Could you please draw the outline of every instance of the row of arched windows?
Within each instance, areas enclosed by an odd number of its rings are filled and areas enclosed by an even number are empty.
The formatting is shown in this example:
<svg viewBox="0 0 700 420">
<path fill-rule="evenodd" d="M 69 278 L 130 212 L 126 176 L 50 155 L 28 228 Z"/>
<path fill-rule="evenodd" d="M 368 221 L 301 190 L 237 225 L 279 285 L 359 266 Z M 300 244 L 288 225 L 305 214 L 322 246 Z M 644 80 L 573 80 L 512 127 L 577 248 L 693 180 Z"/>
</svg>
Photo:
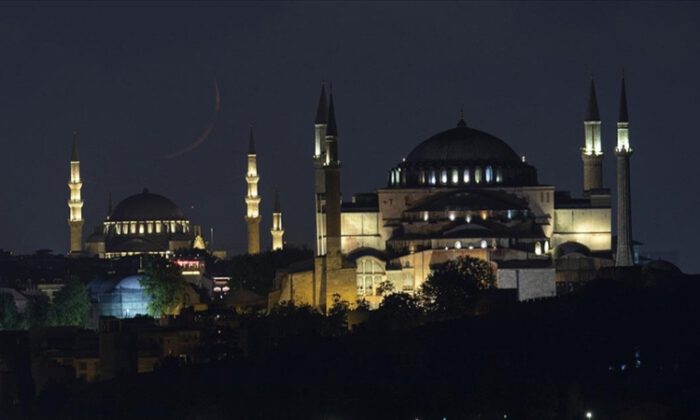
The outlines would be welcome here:
<svg viewBox="0 0 700 420">
<path fill-rule="evenodd" d="M 106 222 L 104 226 L 104 234 L 108 234 L 113 233 L 119 235 L 133 235 L 137 234 L 141 235 L 150 234 L 173 233 L 189 233 L 190 229 L 188 221 L 147 221 L 143 222 L 139 221 L 125 221 L 123 222 Z"/>
<path fill-rule="evenodd" d="M 463 168 L 421 169 L 418 170 L 418 184 L 431 186 L 438 185 L 458 185 L 503 183 L 503 169 L 499 167 L 494 168 L 490 165 L 485 167 L 479 166 Z M 407 184 L 408 171 L 399 167 L 394 169 L 390 173 L 390 185 L 396 186 Z"/>
</svg>

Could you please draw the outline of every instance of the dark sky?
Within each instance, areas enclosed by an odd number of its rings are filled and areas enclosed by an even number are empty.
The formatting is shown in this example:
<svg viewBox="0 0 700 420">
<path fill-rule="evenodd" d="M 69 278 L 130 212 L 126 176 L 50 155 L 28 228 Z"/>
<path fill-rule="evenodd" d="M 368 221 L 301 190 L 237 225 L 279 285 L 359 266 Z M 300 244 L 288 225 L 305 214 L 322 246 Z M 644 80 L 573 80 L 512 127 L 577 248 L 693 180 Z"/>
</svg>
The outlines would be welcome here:
<svg viewBox="0 0 700 420">
<path fill-rule="evenodd" d="M 285 3 L 177 4 L 136 2 L 119 4 L 0 4 L 0 247 L 23 253 L 46 247 L 62 253 L 68 249 L 68 172 L 72 129 L 79 129 L 86 236 L 105 215 L 109 190 L 116 202 L 147 187 L 174 200 L 193 222 L 215 230 L 215 246 L 238 252 L 245 250 L 244 197 L 245 153 L 249 123 L 255 126 L 261 183 L 263 244 L 268 247 L 273 188 L 280 188 L 287 242 L 313 244 L 312 176 L 313 122 L 321 79 L 334 81 L 344 197 L 385 185 L 387 171 L 421 141 L 456 124 L 462 104 L 468 125 L 501 137 L 539 169 L 540 181 L 580 194 L 582 166 L 579 149 L 583 142 L 582 121 L 591 71 L 596 79 L 603 124 L 606 186 L 614 187 L 614 146 L 621 67 L 626 71 L 631 122 L 633 215 L 634 235 L 650 251 L 678 251 L 683 270 L 700 271 L 694 243 L 700 228 L 698 186 L 700 167 L 694 161 L 700 150 L 696 132 L 700 83 L 700 7 L 693 3 L 456 3 Z M 171 160 L 162 157 L 194 142 L 214 117 L 214 79 L 222 90 L 222 108 L 213 134 L 197 149 Z"/>
</svg>

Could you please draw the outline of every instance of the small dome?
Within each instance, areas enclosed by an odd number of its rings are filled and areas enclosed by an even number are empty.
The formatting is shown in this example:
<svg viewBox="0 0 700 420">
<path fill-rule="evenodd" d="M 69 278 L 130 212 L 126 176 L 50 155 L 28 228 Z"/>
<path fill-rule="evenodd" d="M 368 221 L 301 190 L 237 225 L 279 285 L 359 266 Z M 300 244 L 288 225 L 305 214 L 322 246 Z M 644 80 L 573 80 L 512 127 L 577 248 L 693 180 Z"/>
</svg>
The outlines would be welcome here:
<svg viewBox="0 0 700 420">
<path fill-rule="evenodd" d="M 183 214 L 179 208 L 169 199 L 160 195 L 151 193 L 145 188 L 142 193 L 130 196 L 120 202 L 114 209 L 110 217 L 110 221 L 134 221 L 157 220 L 181 220 L 185 219 Z"/>
<path fill-rule="evenodd" d="M 133 276 L 128 276 L 121 280 L 115 287 L 115 289 L 141 290 L 142 288 L 140 281 L 143 277 L 139 275 L 131 275 Z"/>
</svg>

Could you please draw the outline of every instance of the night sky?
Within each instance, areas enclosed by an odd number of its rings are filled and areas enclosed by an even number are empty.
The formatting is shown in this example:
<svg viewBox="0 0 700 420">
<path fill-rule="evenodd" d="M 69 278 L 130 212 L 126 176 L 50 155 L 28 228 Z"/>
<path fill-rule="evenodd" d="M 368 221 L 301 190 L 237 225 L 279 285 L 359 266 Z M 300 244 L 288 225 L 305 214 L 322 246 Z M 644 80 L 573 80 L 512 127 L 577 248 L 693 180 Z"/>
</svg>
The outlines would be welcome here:
<svg viewBox="0 0 700 420">
<path fill-rule="evenodd" d="M 605 185 L 614 188 L 614 149 L 621 69 L 625 67 L 631 123 L 632 165 L 632 200 L 634 235 L 651 252 L 677 252 L 682 270 L 700 272 L 694 244 L 700 230 L 697 155 L 700 151 L 696 132 L 700 83 L 700 6 L 693 3 L 398 3 L 315 3 L 149 4 L 0 4 L 0 248 L 26 254 L 45 247 L 61 253 L 68 250 L 68 178 L 72 130 L 78 128 L 84 199 L 85 237 L 106 216 L 109 191 L 116 202 L 147 187 L 174 200 L 191 220 L 208 234 L 213 226 L 215 246 L 236 253 L 245 251 L 244 183 L 248 127 L 252 123 L 256 133 L 263 217 L 261 228 L 264 247 L 269 247 L 273 189 L 280 188 L 287 243 L 313 244 L 313 193 L 312 176 L 313 124 L 321 79 L 334 82 L 344 198 L 383 186 L 389 170 L 417 144 L 435 133 L 455 126 L 462 105 L 468 125 L 499 136 L 538 168 L 540 181 L 580 195 L 582 180 L 583 117 L 591 72 L 596 80 L 603 127 Z M 170 160 L 164 157 L 192 144 L 214 119 L 214 81 L 221 90 L 221 109 L 211 135 L 196 149 Z"/>
</svg>

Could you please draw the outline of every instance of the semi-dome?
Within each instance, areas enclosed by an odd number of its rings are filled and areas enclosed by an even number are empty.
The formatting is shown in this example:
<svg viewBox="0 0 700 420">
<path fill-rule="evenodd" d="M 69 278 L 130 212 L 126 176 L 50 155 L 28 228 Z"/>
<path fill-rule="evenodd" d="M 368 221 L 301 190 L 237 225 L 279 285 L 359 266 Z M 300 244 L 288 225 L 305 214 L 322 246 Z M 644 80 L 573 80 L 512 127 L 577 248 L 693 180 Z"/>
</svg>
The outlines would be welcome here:
<svg viewBox="0 0 700 420">
<path fill-rule="evenodd" d="M 502 140 L 490 134 L 467 126 L 462 118 L 456 127 L 439 133 L 418 144 L 401 163 L 392 169 L 389 174 L 389 188 L 451 187 L 482 187 L 538 185 L 536 168 L 525 163 L 511 147 Z"/>
<path fill-rule="evenodd" d="M 170 200 L 162 195 L 151 193 L 145 188 L 142 193 L 130 196 L 120 202 L 114 209 L 110 217 L 110 221 L 136 221 L 159 220 L 182 220 L 186 218 L 178 207 Z"/>
<path fill-rule="evenodd" d="M 460 161 L 513 162 L 519 162 L 520 158 L 504 141 L 490 134 L 468 127 L 460 121 L 457 127 L 437 134 L 422 142 L 411 151 L 406 158 L 406 162 L 437 162 Z"/>
</svg>

